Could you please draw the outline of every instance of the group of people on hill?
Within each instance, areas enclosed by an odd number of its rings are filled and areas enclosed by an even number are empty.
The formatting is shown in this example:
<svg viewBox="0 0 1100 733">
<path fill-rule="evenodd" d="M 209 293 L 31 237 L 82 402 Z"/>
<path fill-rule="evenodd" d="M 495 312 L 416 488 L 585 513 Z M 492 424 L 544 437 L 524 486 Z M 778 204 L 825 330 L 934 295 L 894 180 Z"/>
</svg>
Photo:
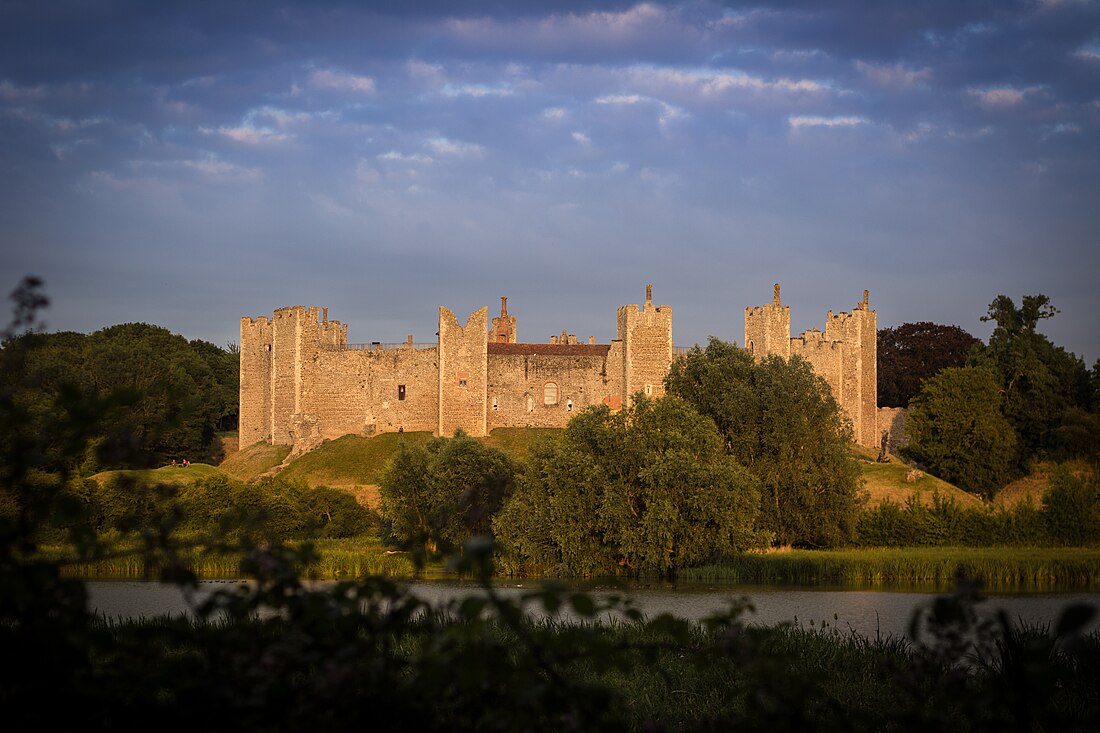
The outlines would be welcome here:
<svg viewBox="0 0 1100 733">
<path fill-rule="evenodd" d="M 191 463 L 185 458 L 177 462 L 176 458 L 172 460 L 170 465 L 173 467 L 188 467 Z"/>
</svg>

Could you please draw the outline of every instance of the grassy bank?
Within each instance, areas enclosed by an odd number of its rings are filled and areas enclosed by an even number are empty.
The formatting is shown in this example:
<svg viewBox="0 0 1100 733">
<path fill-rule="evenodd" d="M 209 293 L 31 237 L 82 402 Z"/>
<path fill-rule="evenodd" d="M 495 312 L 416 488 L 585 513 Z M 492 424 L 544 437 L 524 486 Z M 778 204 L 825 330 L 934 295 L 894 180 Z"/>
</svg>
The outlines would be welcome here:
<svg viewBox="0 0 1100 733">
<path fill-rule="evenodd" d="M 989 589 L 1100 589 L 1100 550 L 1089 548 L 987 548 L 923 547 L 909 548 L 822 550 L 797 550 L 748 554 L 728 559 L 719 564 L 681 570 L 677 575 L 681 581 L 752 585 L 830 585 L 856 587 L 919 587 L 923 589 L 950 589 L 958 573 L 981 578 Z M 373 575 L 406 578 L 416 575 L 415 561 L 408 553 L 392 551 L 373 536 L 345 539 L 319 540 L 312 543 L 321 560 L 302 569 L 303 575 L 317 579 L 347 579 Z M 139 553 L 92 563 L 67 566 L 65 573 L 73 577 L 96 578 L 140 578 L 148 575 Z M 240 554 L 224 555 L 195 550 L 190 557 L 194 570 L 204 579 L 240 578 Z M 423 570 L 429 575 L 441 573 L 443 564 L 434 561 Z M 64 553 L 58 548 L 51 549 L 49 557 L 59 557 Z"/>
<path fill-rule="evenodd" d="M 362 537 L 350 539 L 319 540 L 312 543 L 320 558 L 318 562 L 299 568 L 303 577 L 327 580 L 347 579 L 375 575 L 402 578 L 412 577 L 416 572 L 414 562 L 407 553 L 396 552 L 384 547 L 376 537 Z M 156 568 L 147 566 L 139 550 L 133 547 L 130 553 L 125 546 L 118 551 L 119 556 L 88 563 L 75 563 L 64 566 L 64 575 L 88 579 L 132 579 L 157 576 Z M 197 548 L 182 555 L 201 579 L 233 579 L 242 577 L 241 567 L 242 553 L 221 553 Z M 64 548 L 52 547 L 43 549 L 43 555 L 49 559 L 63 558 L 67 553 Z M 440 569 L 437 564 L 426 569 L 430 571 Z"/>
<path fill-rule="evenodd" d="M 823 550 L 796 550 L 766 553 L 749 553 L 726 560 L 719 564 L 683 570 L 678 576 L 685 580 L 742 584 L 830 584 L 859 586 L 910 585 L 949 587 L 960 570 L 968 576 L 982 578 L 989 588 L 1100 588 L 1100 550 L 1089 548 L 1028 548 L 1006 547 L 984 548 L 947 547 Z"/>
</svg>

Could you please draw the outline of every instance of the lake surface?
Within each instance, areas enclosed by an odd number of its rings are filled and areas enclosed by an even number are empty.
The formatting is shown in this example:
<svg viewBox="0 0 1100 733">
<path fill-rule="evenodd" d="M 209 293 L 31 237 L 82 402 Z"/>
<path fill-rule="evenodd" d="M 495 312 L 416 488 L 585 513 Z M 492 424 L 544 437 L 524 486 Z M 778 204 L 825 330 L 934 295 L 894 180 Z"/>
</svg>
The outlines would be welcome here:
<svg viewBox="0 0 1100 733">
<path fill-rule="evenodd" d="M 744 616 L 746 622 L 767 625 L 792 623 L 809 628 L 835 628 L 845 634 L 851 630 L 868 637 L 906 634 L 913 612 L 928 606 L 938 593 L 873 590 L 846 590 L 794 587 L 706 586 L 654 587 L 635 586 L 614 589 L 584 588 L 598 598 L 613 593 L 631 598 L 635 607 L 651 617 L 665 612 L 694 621 L 727 608 L 731 602 L 745 597 L 755 609 Z M 148 581 L 87 581 L 91 607 L 108 619 L 118 619 L 190 614 L 192 609 L 177 587 Z M 1073 603 L 1087 603 L 1100 608 L 1100 593 L 1068 592 L 1045 592 L 1029 594 L 987 594 L 988 600 L 978 606 L 984 616 L 1003 608 L 1011 619 L 1029 624 L 1053 624 L 1064 607 Z M 434 605 L 481 592 L 474 584 L 446 581 L 423 581 L 408 583 L 414 594 Z M 540 587 L 535 583 L 498 585 L 497 591 L 513 600 Z M 196 596 L 200 598 L 236 584 L 240 581 L 208 581 L 200 583 Z M 1089 628 L 1100 631 L 1100 617 Z"/>
</svg>

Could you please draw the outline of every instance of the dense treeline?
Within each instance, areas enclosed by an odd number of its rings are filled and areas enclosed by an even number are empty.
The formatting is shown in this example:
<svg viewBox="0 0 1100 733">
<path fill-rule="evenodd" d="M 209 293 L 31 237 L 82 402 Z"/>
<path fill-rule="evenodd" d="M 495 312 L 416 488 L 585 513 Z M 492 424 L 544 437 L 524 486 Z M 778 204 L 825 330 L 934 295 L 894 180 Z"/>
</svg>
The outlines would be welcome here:
<svg viewBox="0 0 1100 733">
<path fill-rule="evenodd" d="M 912 324 L 880 332 L 880 343 L 887 346 L 886 354 L 880 354 L 880 389 L 886 389 L 886 404 L 910 404 L 907 427 L 909 446 L 901 452 L 906 458 L 969 491 L 991 497 L 1012 478 L 1024 474 L 1036 460 L 1086 459 L 1094 462 L 1100 459 L 1100 359 L 1090 371 L 1081 360 L 1035 330 L 1040 322 L 1057 314 L 1046 295 L 1025 296 L 1019 307 L 1007 296 L 999 295 L 981 320 L 997 323 L 987 344 L 971 343 L 966 333 L 932 324 Z"/>
<path fill-rule="evenodd" d="M 126 474 L 110 474 L 101 480 L 85 479 L 71 492 L 87 508 L 77 516 L 98 534 L 124 539 L 145 528 L 171 524 L 174 532 L 187 537 L 217 537 L 219 542 L 237 542 L 244 536 L 275 542 L 297 540 L 350 537 L 376 533 L 380 527 L 377 514 L 361 504 L 348 492 L 323 486 L 310 488 L 303 482 L 290 481 L 277 477 L 249 483 L 216 474 L 198 479 L 181 487 L 161 484 L 148 485 Z M 43 539 L 59 538 L 64 528 L 53 525 L 51 535 L 44 535 Z"/>
<path fill-rule="evenodd" d="M 958 326 L 919 322 L 906 323 L 894 328 L 879 329 L 877 335 L 877 381 L 878 403 L 879 407 L 908 407 L 910 400 L 920 392 L 922 383 L 946 368 L 964 366 L 973 348 L 981 346 L 981 341 Z"/>
<path fill-rule="evenodd" d="M 175 459 L 194 459 L 207 453 L 217 432 L 236 429 L 239 385 L 239 358 L 234 348 L 224 349 L 204 341 L 187 339 L 156 326 L 134 323 L 110 327 L 87 335 L 73 332 L 9 334 L 0 346 L 0 388 L 11 394 L 36 433 L 54 438 L 42 447 L 45 466 L 55 466 L 62 453 L 60 427 L 73 412 L 94 418 L 93 439 L 84 454 L 74 459 L 84 474 L 111 468 L 151 467 Z"/>
</svg>

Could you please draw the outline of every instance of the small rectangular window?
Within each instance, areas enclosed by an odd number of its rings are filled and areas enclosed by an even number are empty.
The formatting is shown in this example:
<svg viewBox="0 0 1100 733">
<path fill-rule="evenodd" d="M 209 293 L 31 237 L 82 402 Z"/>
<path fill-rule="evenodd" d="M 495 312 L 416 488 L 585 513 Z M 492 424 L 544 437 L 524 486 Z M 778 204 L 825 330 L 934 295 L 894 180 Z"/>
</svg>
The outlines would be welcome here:
<svg viewBox="0 0 1100 733">
<path fill-rule="evenodd" d="M 401 401 L 405 400 L 406 396 L 406 385 L 398 385 L 398 400 Z"/>
</svg>

